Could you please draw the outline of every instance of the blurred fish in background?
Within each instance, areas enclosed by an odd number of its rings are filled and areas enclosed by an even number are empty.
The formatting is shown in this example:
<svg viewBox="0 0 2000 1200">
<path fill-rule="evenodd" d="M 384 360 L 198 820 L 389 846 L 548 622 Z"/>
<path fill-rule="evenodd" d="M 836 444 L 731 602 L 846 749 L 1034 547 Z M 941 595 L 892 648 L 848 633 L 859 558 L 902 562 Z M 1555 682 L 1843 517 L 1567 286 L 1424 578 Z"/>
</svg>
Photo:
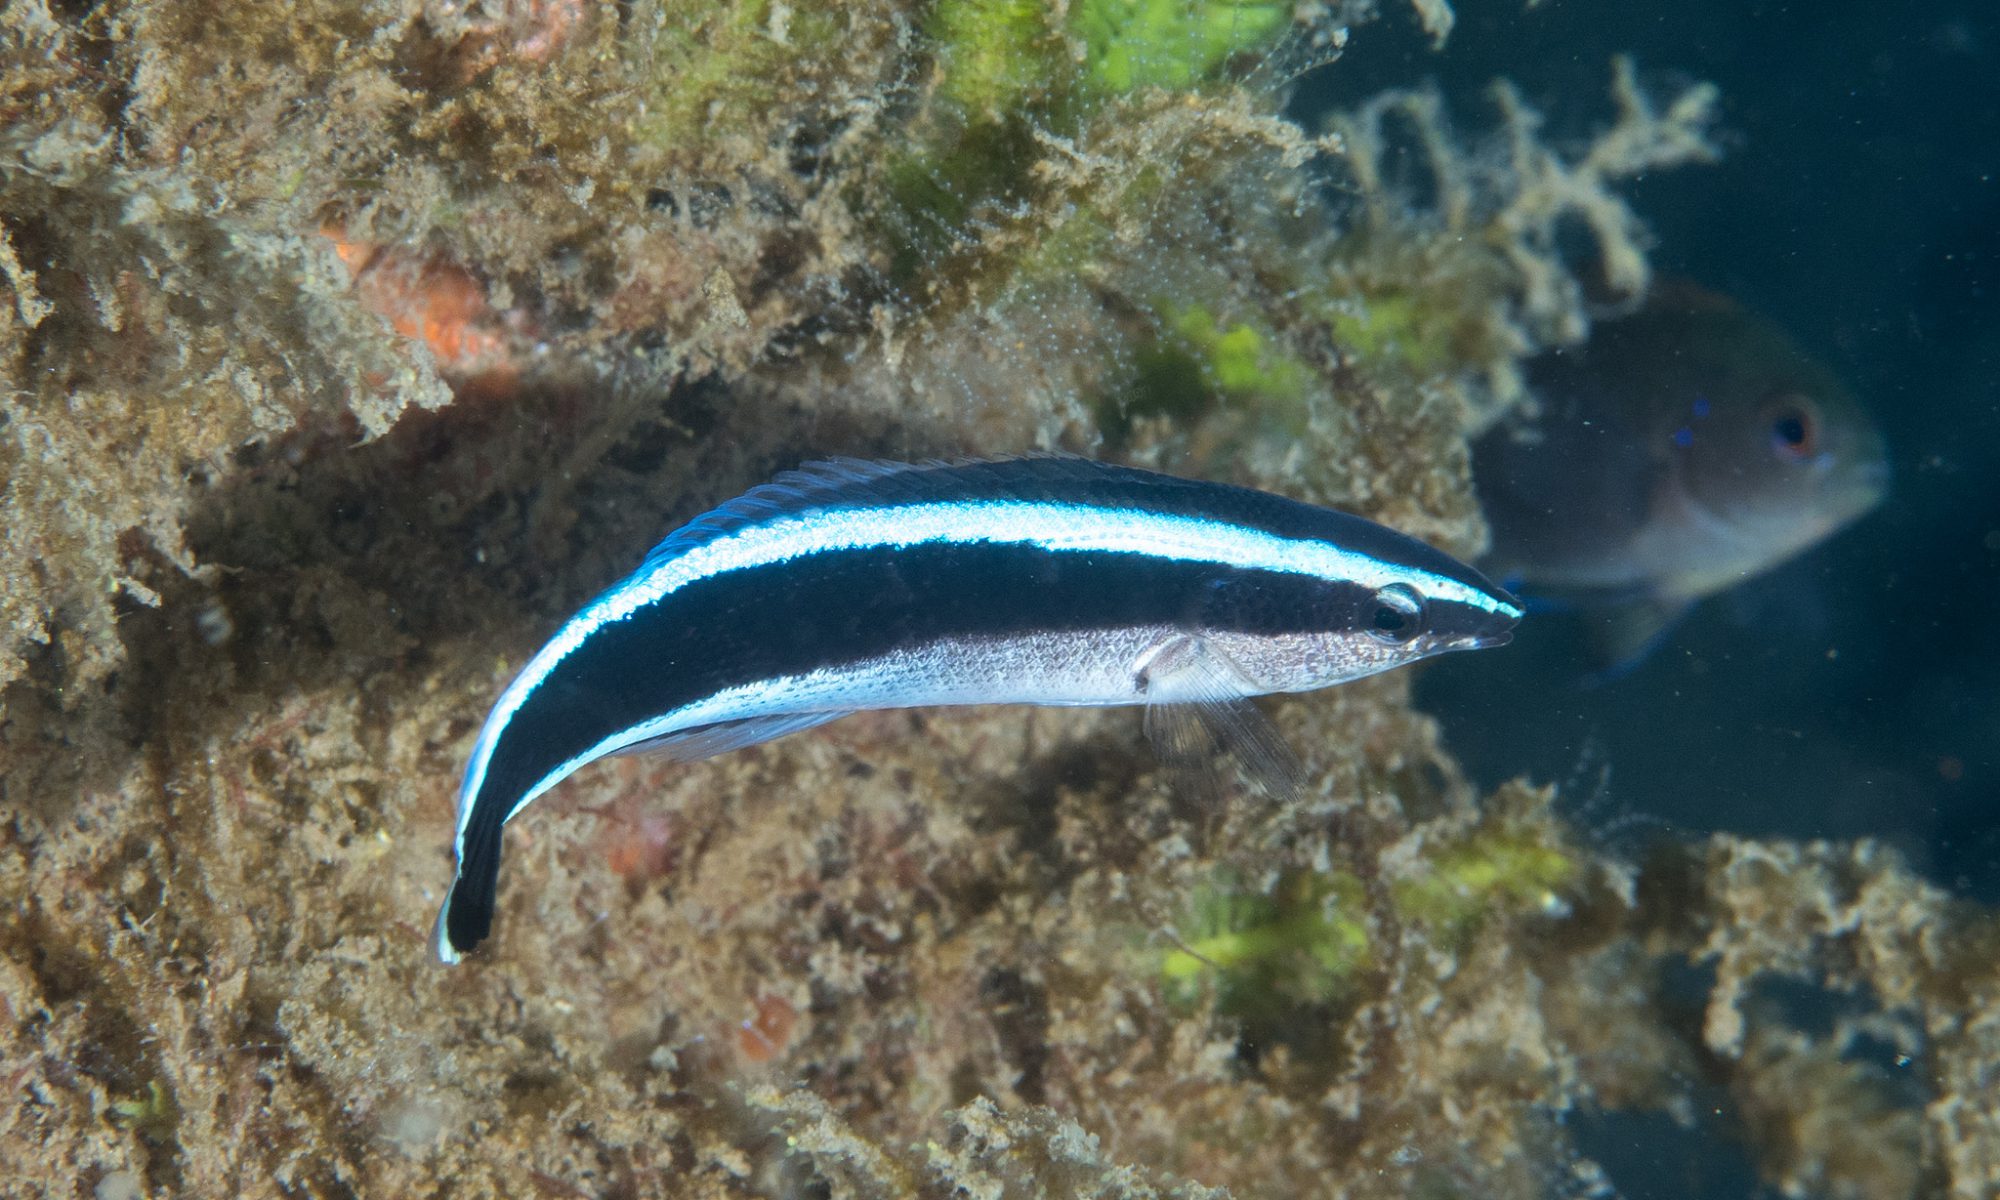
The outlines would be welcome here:
<svg viewBox="0 0 2000 1200">
<path fill-rule="evenodd" d="M 1528 421 L 1497 427 L 1474 446 L 1474 480 L 1492 528 L 1493 548 L 1481 566 L 1539 607 L 1578 610 L 1588 624 L 1600 666 L 1618 671 L 1637 663 L 1693 604 L 1761 573 L 1819 542 L 1875 507 L 1886 493 L 1889 473 L 1884 440 L 1864 408 L 1831 373 L 1800 350 L 1783 332 L 1724 297 L 1684 282 L 1666 282 L 1634 315 L 1598 324 L 1586 344 L 1546 354 L 1531 364 L 1528 377 L 1540 410 Z"/>
</svg>

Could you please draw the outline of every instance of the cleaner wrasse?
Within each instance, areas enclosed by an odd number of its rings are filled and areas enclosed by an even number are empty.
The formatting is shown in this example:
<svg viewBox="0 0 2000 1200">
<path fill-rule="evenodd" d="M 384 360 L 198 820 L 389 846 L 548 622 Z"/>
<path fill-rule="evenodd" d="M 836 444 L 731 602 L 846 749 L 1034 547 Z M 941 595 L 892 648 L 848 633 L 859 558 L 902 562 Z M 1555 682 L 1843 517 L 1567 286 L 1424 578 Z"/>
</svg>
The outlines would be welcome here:
<svg viewBox="0 0 2000 1200">
<path fill-rule="evenodd" d="M 1247 697 L 1322 688 L 1444 652 L 1503 644 L 1523 610 L 1477 572 L 1424 543 L 1355 516 L 1253 490 L 1060 456 L 916 465 L 840 460 L 808 464 L 725 504 L 669 535 L 638 568 L 568 620 L 500 696 L 475 743 L 460 793 L 455 849 L 459 868 L 437 924 L 436 953 L 450 963 L 488 936 L 493 916 L 504 824 L 578 768 L 601 757 L 651 750 L 687 762 L 777 738 L 859 710 L 971 704 L 1146 705 L 1148 735 L 1170 755 L 1193 721 L 1268 759 L 1285 753 Z"/>
</svg>

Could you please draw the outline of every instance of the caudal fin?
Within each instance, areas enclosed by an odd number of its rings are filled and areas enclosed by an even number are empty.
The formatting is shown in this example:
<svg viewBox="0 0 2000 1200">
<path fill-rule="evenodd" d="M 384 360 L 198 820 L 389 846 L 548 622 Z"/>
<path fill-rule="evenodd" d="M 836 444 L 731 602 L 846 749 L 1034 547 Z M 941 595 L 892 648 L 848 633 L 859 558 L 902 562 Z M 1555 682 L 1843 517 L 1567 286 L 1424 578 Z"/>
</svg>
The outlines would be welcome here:
<svg viewBox="0 0 2000 1200">
<path fill-rule="evenodd" d="M 434 946 L 440 962 L 454 964 L 489 935 L 493 919 L 499 863 L 499 833 L 485 834 L 467 829 L 458 872 L 441 908 L 434 935 Z"/>
</svg>

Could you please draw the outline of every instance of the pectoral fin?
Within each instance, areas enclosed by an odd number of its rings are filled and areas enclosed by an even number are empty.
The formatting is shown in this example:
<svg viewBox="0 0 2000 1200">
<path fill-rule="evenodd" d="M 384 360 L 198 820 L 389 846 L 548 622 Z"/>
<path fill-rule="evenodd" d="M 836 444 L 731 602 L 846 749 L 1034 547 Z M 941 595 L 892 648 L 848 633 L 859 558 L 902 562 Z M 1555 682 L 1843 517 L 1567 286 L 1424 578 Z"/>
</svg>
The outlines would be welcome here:
<svg viewBox="0 0 2000 1200">
<path fill-rule="evenodd" d="M 1631 671 L 1656 649 L 1692 606 L 1692 601 L 1649 597 L 1624 601 L 1587 618 L 1593 654 L 1603 679 L 1614 679 Z"/>
<path fill-rule="evenodd" d="M 1196 635 L 1184 635 L 1164 643 L 1146 656 L 1137 671 L 1141 690 L 1146 696 L 1145 731 L 1161 760 L 1183 785 L 1202 798 L 1219 798 L 1222 791 L 1220 775 L 1221 757 L 1232 754 L 1258 788 L 1274 798 L 1285 799 L 1298 793 L 1302 771 L 1298 761 L 1280 734 L 1249 698 L 1251 690 L 1243 674 L 1230 659 Z"/>
</svg>

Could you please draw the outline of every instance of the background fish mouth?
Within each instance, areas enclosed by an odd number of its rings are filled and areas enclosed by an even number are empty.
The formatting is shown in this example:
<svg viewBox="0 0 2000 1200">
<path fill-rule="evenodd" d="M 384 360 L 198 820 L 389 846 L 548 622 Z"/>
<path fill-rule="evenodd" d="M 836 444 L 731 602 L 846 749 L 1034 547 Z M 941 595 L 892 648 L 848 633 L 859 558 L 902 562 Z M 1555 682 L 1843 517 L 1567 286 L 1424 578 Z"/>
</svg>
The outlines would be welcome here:
<svg viewBox="0 0 2000 1200">
<path fill-rule="evenodd" d="M 1885 458 L 1876 458 L 1861 465 L 1857 473 L 1859 484 L 1869 494 L 1871 505 L 1885 496 L 1889 490 L 1893 475 L 1891 463 Z"/>
</svg>

